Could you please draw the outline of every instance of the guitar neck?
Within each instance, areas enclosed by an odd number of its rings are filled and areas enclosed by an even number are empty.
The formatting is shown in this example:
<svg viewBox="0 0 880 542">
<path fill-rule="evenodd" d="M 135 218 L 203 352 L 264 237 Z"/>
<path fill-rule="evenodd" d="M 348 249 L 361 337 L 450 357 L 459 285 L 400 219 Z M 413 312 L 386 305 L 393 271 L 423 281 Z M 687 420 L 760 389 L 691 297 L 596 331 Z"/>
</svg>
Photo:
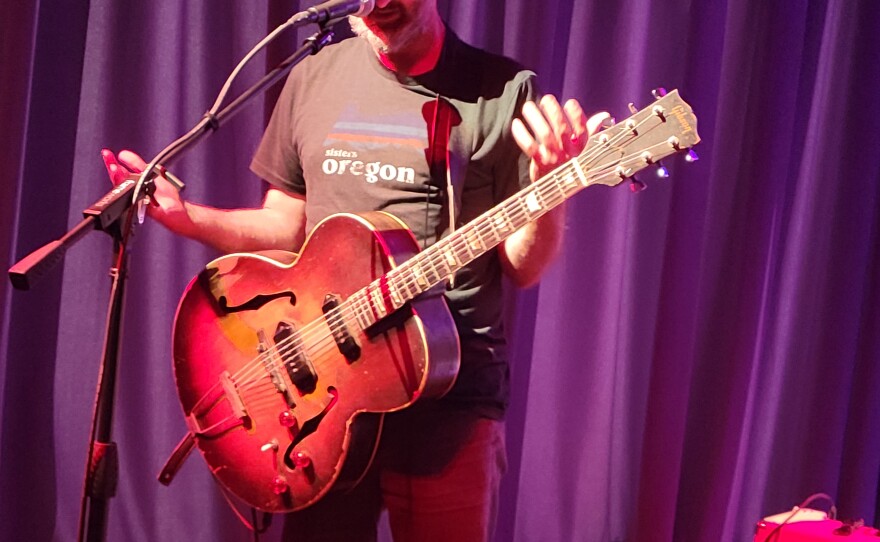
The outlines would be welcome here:
<svg viewBox="0 0 880 542">
<path fill-rule="evenodd" d="M 696 132 L 696 120 L 690 108 L 678 95 L 677 91 L 673 91 L 650 106 L 636 113 L 627 120 L 591 137 L 580 155 L 572 159 L 484 213 L 472 221 L 382 276 L 351 296 L 350 300 L 359 324 L 364 330 L 421 294 L 451 277 L 464 266 L 498 245 L 519 229 L 536 220 L 585 188 L 595 184 L 616 185 L 664 157 L 691 147 L 700 140 Z"/>
</svg>

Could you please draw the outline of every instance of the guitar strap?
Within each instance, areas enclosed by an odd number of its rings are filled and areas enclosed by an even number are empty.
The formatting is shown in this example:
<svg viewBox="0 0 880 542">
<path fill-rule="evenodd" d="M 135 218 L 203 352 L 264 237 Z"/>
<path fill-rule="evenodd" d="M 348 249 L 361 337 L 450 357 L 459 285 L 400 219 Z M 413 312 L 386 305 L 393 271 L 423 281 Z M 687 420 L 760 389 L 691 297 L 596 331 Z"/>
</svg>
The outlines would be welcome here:
<svg viewBox="0 0 880 542">
<path fill-rule="evenodd" d="M 433 106 L 433 117 L 430 132 L 429 164 L 432 178 L 439 186 L 445 186 L 444 192 L 446 196 L 447 216 L 448 221 L 446 230 L 442 235 L 438 233 L 437 239 L 455 232 L 457 215 L 455 191 L 452 177 L 450 140 L 453 125 L 461 121 L 454 106 L 441 95 L 437 93 Z M 426 227 L 428 223 L 428 206 L 426 200 Z M 454 276 L 449 277 L 450 286 L 453 286 Z"/>
</svg>

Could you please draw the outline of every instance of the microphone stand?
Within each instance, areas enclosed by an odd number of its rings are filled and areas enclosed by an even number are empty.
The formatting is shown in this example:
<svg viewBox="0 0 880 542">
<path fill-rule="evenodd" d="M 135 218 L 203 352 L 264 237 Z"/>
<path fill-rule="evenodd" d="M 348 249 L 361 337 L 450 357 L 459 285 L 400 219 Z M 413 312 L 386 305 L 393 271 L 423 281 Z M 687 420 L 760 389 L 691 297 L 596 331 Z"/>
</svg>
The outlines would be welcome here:
<svg viewBox="0 0 880 542">
<path fill-rule="evenodd" d="M 133 229 L 137 201 L 143 206 L 143 199 L 153 191 L 152 179 L 142 183 L 129 179 L 120 184 L 83 212 L 85 218 L 60 239 L 51 242 L 22 259 L 9 269 L 10 280 L 16 289 L 26 290 L 49 269 L 61 261 L 67 249 L 92 230 L 105 231 L 114 238 L 114 262 L 109 273 L 112 279 L 102 359 L 100 363 L 96 396 L 92 419 L 80 511 L 78 541 L 100 542 L 106 539 L 109 500 L 115 495 L 118 478 L 118 457 L 116 443 L 111 440 L 111 434 L 122 320 L 125 285 L 128 272 L 128 240 Z M 170 150 L 163 158 L 164 163 L 169 163 L 232 117 L 254 96 L 262 93 L 308 56 L 315 54 L 332 41 L 333 34 L 332 26 L 341 19 L 320 23 L 320 30 L 305 40 L 301 47 L 215 115 L 208 114 L 190 133 L 188 138 Z M 140 191 L 136 198 L 134 192 L 140 187 Z M 146 172 L 145 177 L 150 177 L 153 172 Z"/>
</svg>

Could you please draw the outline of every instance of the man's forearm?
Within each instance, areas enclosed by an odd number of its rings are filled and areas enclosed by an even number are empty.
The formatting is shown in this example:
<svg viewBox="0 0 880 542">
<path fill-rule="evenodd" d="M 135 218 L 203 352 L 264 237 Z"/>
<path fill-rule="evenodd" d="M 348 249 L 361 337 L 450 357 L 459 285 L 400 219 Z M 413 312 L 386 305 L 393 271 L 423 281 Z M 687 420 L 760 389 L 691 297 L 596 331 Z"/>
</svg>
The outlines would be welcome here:
<svg viewBox="0 0 880 542">
<path fill-rule="evenodd" d="M 502 264 L 507 275 L 520 287 L 527 287 L 536 284 L 543 273 L 559 252 L 563 237 L 565 220 L 565 205 L 563 204 L 543 216 L 537 220 L 525 226 L 510 236 L 499 248 Z"/>
<path fill-rule="evenodd" d="M 273 249 L 298 250 L 303 241 L 302 228 L 290 223 L 288 217 L 280 210 L 268 208 L 242 209 L 227 210 L 204 206 L 189 202 L 184 202 L 185 213 L 168 225 L 172 231 L 203 243 L 226 253 L 255 251 Z"/>
</svg>

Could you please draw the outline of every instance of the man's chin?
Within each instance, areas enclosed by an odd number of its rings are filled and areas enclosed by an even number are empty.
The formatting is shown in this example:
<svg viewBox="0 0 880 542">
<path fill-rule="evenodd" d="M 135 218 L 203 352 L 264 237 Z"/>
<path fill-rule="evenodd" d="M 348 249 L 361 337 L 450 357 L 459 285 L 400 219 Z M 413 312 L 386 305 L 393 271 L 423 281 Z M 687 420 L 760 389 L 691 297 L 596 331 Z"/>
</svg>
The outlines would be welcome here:
<svg viewBox="0 0 880 542">
<path fill-rule="evenodd" d="M 390 51 L 390 48 L 387 41 L 379 36 L 371 29 L 367 25 L 362 18 L 350 16 L 349 20 L 352 30 L 357 36 L 366 40 L 377 53 L 386 54 Z"/>
</svg>

